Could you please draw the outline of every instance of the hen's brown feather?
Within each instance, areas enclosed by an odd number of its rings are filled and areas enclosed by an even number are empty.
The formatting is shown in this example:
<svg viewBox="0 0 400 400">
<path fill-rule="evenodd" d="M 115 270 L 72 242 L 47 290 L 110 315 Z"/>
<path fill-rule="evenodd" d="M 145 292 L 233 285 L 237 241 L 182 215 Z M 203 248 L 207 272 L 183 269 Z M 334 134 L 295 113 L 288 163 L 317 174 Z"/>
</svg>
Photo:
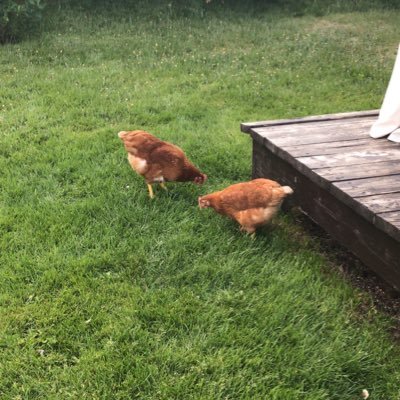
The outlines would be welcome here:
<svg viewBox="0 0 400 400">
<path fill-rule="evenodd" d="M 229 217 L 237 221 L 243 229 L 250 233 L 254 232 L 256 228 L 269 222 L 278 210 L 284 198 L 293 191 L 287 186 L 282 187 L 279 183 L 271 180 L 261 178 L 246 182 L 232 185 L 221 191 L 210 194 L 199 198 L 199 203 L 200 207 L 212 207 L 216 212 Z"/>
<path fill-rule="evenodd" d="M 136 131 L 122 131 L 117 135 L 121 138 L 128 153 L 128 159 L 133 169 L 145 178 L 146 182 L 149 184 L 157 182 L 174 181 L 184 182 L 187 181 L 193 181 L 196 183 L 203 183 L 206 179 L 206 175 L 202 174 L 187 158 L 182 149 L 175 145 L 161 140 L 145 131 L 138 130 Z"/>
</svg>

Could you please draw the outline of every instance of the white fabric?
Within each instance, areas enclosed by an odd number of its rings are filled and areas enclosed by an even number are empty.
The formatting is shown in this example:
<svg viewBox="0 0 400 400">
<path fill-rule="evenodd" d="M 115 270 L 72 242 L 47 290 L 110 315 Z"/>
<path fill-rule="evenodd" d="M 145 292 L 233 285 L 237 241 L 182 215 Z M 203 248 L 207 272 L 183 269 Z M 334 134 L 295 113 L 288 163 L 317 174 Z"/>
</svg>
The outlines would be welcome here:
<svg viewBox="0 0 400 400">
<path fill-rule="evenodd" d="M 387 138 L 391 141 L 398 143 L 400 143 L 400 128 L 391 133 L 389 137 Z"/>
<path fill-rule="evenodd" d="M 380 138 L 388 135 L 400 127 L 400 45 L 392 74 L 381 108 L 378 119 L 371 128 L 370 132 L 370 136 L 374 138 Z M 400 134 L 396 132 L 396 135 L 388 138 L 391 140 L 397 138 Z M 398 141 L 400 141 L 399 137 Z"/>
</svg>

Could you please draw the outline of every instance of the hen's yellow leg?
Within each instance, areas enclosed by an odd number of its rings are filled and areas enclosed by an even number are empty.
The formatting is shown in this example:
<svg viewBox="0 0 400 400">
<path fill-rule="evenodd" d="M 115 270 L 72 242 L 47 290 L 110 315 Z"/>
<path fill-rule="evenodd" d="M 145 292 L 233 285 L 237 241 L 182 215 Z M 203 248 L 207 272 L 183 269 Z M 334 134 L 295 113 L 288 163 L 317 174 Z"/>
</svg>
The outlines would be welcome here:
<svg viewBox="0 0 400 400">
<path fill-rule="evenodd" d="M 148 189 L 150 198 L 152 199 L 154 198 L 154 194 L 153 189 L 151 184 L 147 184 Z"/>
<path fill-rule="evenodd" d="M 167 187 L 165 186 L 164 182 L 161 182 L 160 185 L 160 187 L 164 189 L 166 191 L 168 191 Z"/>
</svg>

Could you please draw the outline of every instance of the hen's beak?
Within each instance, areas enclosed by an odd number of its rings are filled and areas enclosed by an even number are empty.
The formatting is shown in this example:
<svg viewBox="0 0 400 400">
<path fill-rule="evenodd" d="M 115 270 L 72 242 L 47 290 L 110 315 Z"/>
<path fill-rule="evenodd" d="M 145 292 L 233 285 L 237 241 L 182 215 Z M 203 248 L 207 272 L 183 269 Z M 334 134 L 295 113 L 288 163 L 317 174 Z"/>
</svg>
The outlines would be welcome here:
<svg viewBox="0 0 400 400">
<path fill-rule="evenodd" d="M 121 140 L 122 138 L 127 132 L 125 131 L 120 131 L 118 134 L 118 136 Z"/>
</svg>

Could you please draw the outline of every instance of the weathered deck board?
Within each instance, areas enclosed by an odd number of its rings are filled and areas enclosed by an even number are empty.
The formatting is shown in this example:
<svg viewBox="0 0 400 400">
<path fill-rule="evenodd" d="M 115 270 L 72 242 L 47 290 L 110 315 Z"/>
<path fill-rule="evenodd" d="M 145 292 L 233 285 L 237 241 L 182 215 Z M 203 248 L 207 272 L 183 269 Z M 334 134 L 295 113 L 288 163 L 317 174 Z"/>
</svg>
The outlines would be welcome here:
<svg viewBox="0 0 400 400">
<path fill-rule="evenodd" d="M 311 116 L 299 118 L 286 119 L 276 120 L 272 120 L 253 122 L 247 122 L 241 124 L 241 128 L 242 132 L 249 133 L 253 128 L 257 128 L 269 126 L 285 125 L 292 124 L 299 124 L 311 122 L 319 122 L 336 120 L 340 119 L 343 120 L 349 118 L 356 118 L 375 117 L 379 114 L 379 110 L 369 110 L 367 111 L 355 112 L 351 112 L 331 114 Z"/>
<path fill-rule="evenodd" d="M 385 139 L 375 140 L 370 138 L 368 134 L 370 127 L 377 117 L 377 111 L 341 114 L 290 120 L 255 122 L 241 125 L 242 131 L 250 133 L 253 140 L 253 177 L 267 176 L 294 187 L 295 193 L 294 198 L 311 218 L 315 220 L 340 241 L 346 245 L 368 265 L 396 288 L 400 289 L 400 145 L 390 142 Z"/>
<path fill-rule="evenodd" d="M 400 211 L 400 192 L 395 192 L 397 193 L 392 193 L 375 195 L 363 197 L 358 197 L 357 199 L 359 202 L 367 207 L 375 213 L 380 213 L 396 211 Z"/>
<path fill-rule="evenodd" d="M 379 216 L 387 221 L 392 223 L 393 225 L 398 227 L 400 230 L 400 211 L 393 211 L 389 212 L 386 212 L 378 214 Z"/>
<path fill-rule="evenodd" d="M 311 169 L 315 169 L 328 167 L 343 166 L 343 165 L 350 166 L 370 164 L 376 161 L 388 160 L 400 160 L 400 147 L 398 148 L 391 148 L 383 149 L 379 148 L 363 150 L 342 150 L 340 153 L 327 155 L 321 155 L 306 157 L 300 157 L 296 159 Z"/>
<path fill-rule="evenodd" d="M 278 127 L 264 128 L 257 129 L 257 133 L 259 136 L 274 140 L 275 145 L 280 146 L 285 146 L 301 145 L 322 143 L 335 142 L 342 140 L 346 140 L 361 139 L 365 138 L 365 131 L 366 125 L 359 126 L 358 129 L 354 129 L 350 139 L 347 130 L 351 129 L 349 127 L 344 131 L 338 131 L 336 125 L 321 126 L 319 130 L 313 127 L 308 130 L 308 125 L 302 125 L 302 133 L 301 136 L 292 124 L 289 129 L 286 126 L 282 129 L 283 126 Z M 271 133 L 267 132 L 270 128 Z M 324 129 L 322 133 L 320 129 Z M 283 133 L 278 131 L 283 130 Z"/>
<path fill-rule="evenodd" d="M 393 175 L 400 174 L 400 162 L 396 160 L 394 161 L 385 161 L 375 162 L 373 168 L 353 168 L 349 169 L 347 166 L 322 168 L 318 170 L 318 174 L 322 177 L 329 181 L 335 181 L 350 180 L 359 178 L 378 177 L 388 176 Z"/>
<path fill-rule="evenodd" d="M 364 138 L 365 134 L 363 137 L 357 140 L 346 140 L 330 142 L 308 144 L 304 144 L 295 146 L 283 146 L 283 148 L 293 156 L 298 157 L 313 156 L 335 154 L 346 151 L 346 152 L 358 150 L 371 150 L 373 147 L 370 140 Z M 382 149 L 390 148 L 393 145 L 387 141 L 382 141 L 379 146 Z"/>
<path fill-rule="evenodd" d="M 393 175 L 376 177 L 361 179 L 356 179 L 337 182 L 334 183 L 338 188 L 345 192 L 353 197 L 369 196 L 373 195 L 393 193 L 400 192 L 400 174 L 396 174 L 398 175 Z"/>
</svg>

